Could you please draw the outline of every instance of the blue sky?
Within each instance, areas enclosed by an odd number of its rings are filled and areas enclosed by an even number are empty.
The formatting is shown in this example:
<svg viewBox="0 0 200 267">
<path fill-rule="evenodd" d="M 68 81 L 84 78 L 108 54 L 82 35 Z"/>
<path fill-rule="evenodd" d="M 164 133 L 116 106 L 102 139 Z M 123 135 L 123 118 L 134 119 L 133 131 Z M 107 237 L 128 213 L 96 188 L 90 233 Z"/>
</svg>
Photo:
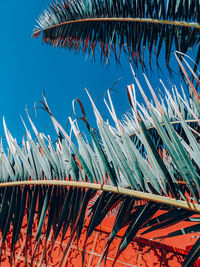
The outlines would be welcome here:
<svg viewBox="0 0 200 267">
<path fill-rule="evenodd" d="M 19 1 L 12 0 L 10 1 L 2 1 L 1 6 L 1 19 L 0 34 L 1 38 L 0 47 L 0 85 L 1 94 L 0 117 L 5 116 L 8 127 L 13 135 L 19 141 L 24 133 L 24 129 L 20 117 L 20 113 L 26 120 L 25 109 L 26 105 L 33 119 L 35 115 L 33 108 L 35 103 L 42 99 L 42 91 L 45 90 L 48 102 L 53 112 L 59 121 L 65 126 L 67 122 L 67 118 L 71 111 L 72 107 L 71 103 L 74 98 L 79 98 L 85 106 L 88 112 L 88 116 L 94 126 L 94 122 L 92 119 L 92 110 L 84 89 L 85 87 L 89 88 L 91 95 L 95 98 L 104 94 L 107 89 L 121 77 L 123 78 L 116 86 L 117 93 L 113 92 L 112 94 L 114 102 L 117 107 L 119 118 L 125 112 L 129 110 L 128 101 L 126 91 L 126 85 L 133 82 L 128 62 L 124 57 L 121 67 L 116 66 L 115 62 L 111 61 L 109 67 L 101 65 L 97 59 L 96 64 L 91 60 L 85 60 L 86 55 L 79 54 L 77 55 L 64 49 L 50 47 L 42 43 L 41 37 L 35 40 L 31 36 L 37 18 L 42 11 L 48 6 L 49 1 L 45 0 L 41 1 L 27 1 L 23 0 Z M 39 131 L 52 132 L 52 127 L 49 127 L 50 121 L 46 113 L 41 110 L 37 110 L 37 116 L 34 120 Z M 96 102 L 105 117 L 109 116 L 103 103 L 103 99 L 101 96 Z M 154 73 L 149 73 L 149 79 L 155 87 L 158 83 L 158 74 L 155 69 Z M 168 77 L 168 73 L 164 68 L 164 76 L 159 74 L 165 81 Z M 4 136 L 2 122 L 0 124 L 0 136 Z"/>
</svg>

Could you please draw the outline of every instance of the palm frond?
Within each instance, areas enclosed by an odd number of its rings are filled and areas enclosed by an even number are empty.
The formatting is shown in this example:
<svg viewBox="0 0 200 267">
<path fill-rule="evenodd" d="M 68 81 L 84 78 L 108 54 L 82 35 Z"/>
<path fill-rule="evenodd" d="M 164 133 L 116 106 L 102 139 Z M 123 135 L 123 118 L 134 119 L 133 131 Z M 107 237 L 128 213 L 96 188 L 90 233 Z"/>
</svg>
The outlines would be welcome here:
<svg viewBox="0 0 200 267">
<path fill-rule="evenodd" d="M 199 195 L 200 183 L 199 115 L 200 111 L 197 92 L 189 98 L 180 96 L 176 90 L 171 95 L 163 84 L 166 94 L 162 101 L 158 99 L 146 75 L 144 77 L 154 99 L 154 104 L 148 100 L 134 72 L 134 78 L 148 108 L 141 107 L 136 99 L 133 85 L 128 87 L 129 98 L 133 114 L 131 119 L 124 123 L 118 119 L 109 91 L 108 92 L 108 103 L 105 99 L 106 106 L 115 124 L 115 128 L 104 121 L 89 92 L 86 90 L 94 111 L 99 131 L 98 138 L 87 120 L 86 113 L 79 100 L 83 113 L 83 119 L 86 123 L 91 139 L 91 144 L 84 137 L 80 130 L 76 119 L 69 118 L 72 130 L 76 138 L 75 143 L 53 115 L 44 96 L 43 106 L 50 116 L 59 140 L 53 145 L 51 139 L 38 131 L 28 114 L 28 118 L 36 137 L 35 142 L 23 121 L 28 138 L 23 140 L 21 148 L 17 143 L 8 129 L 4 118 L 3 122 L 8 148 L 8 153 L 4 152 L 3 144 L 0 145 L 0 218 L 1 239 L 0 257 L 2 257 L 9 231 L 12 226 L 11 266 L 13 266 L 14 256 L 24 218 L 27 216 L 26 244 L 32 242 L 33 225 L 37 220 L 35 243 L 32 253 L 32 265 L 42 241 L 44 228 L 46 240 L 50 237 L 51 230 L 53 231 L 50 249 L 46 244 L 43 252 L 42 261 L 48 265 L 55 243 L 59 236 L 62 242 L 69 230 L 70 237 L 64 251 L 60 257 L 61 266 L 73 240 L 78 241 L 85 226 L 87 225 L 85 247 L 87 240 L 108 214 L 117 207 L 118 212 L 113 227 L 99 263 L 107 257 L 109 248 L 115 237 L 121 229 L 125 229 L 115 261 L 142 229 L 142 234 L 165 228 L 184 220 L 193 220 L 192 216 L 200 214 L 200 199 Z M 184 266 L 190 266 L 196 261 L 199 251 L 199 240 L 185 258 Z M 196 227 L 185 229 L 185 233 L 199 231 L 199 220 L 194 221 Z M 26 258 L 30 252 L 27 247 Z M 179 231 L 170 235 L 179 235 Z"/>
<path fill-rule="evenodd" d="M 149 62 L 151 65 L 151 55 L 155 53 L 157 65 L 163 42 L 165 45 L 165 60 L 168 67 L 171 49 L 175 49 L 184 53 L 193 48 L 199 45 L 199 39 L 200 5 L 199 1 L 169 1 L 151 0 L 139 1 L 141 0 L 129 0 L 125 1 L 121 0 L 109 0 L 99 1 L 93 0 L 85 1 L 83 0 L 73 1 L 62 0 L 64 1 L 51 3 L 48 9 L 44 11 L 38 20 L 38 25 L 34 30 L 33 37 L 37 38 L 42 33 L 44 42 L 53 46 L 64 47 L 89 54 L 95 56 L 95 50 L 99 48 L 101 56 L 100 55 L 101 62 L 107 63 L 110 57 L 111 51 L 118 63 L 120 60 L 121 49 L 131 58 L 135 64 L 139 61 L 144 68 L 146 63 L 145 48 L 148 48 L 149 54 Z M 199 47 L 196 52 L 196 62 L 198 65 L 199 59 Z"/>
</svg>

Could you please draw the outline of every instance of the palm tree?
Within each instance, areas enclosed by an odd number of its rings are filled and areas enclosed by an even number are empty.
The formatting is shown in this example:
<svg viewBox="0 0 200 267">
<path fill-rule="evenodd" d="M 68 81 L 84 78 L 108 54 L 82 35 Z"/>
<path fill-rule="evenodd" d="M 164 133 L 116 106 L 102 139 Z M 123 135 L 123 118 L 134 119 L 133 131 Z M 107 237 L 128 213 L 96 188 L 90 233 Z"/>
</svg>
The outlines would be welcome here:
<svg viewBox="0 0 200 267">
<path fill-rule="evenodd" d="M 98 131 L 90 126 L 83 104 L 77 99 L 82 111 L 82 117 L 73 119 L 69 116 L 72 131 L 76 138 L 75 143 L 53 115 L 44 96 L 43 107 L 50 116 L 57 135 L 57 140 L 54 145 L 50 138 L 39 132 L 28 114 L 28 118 L 36 137 L 36 142 L 23 121 L 28 136 L 22 142 L 22 147 L 17 144 L 3 120 L 5 134 L 8 145 L 8 153 L 4 152 L 3 143 L 0 147 L 0 197 L 0 226 L 2 235 L 1 240 L 0 257 L 2 258 L 9 230 L 12 224 L 11 252 L 11 265 L 12 265 L 23 221 L 27 216 L 26 244 L 31 243 L 35 215 L 37 219 L 36 243 L 32 252 L 32 265 L 43 236 L 48 239 L 53 230 L 50 250 L 46 246 L 42 257 L 47 265 L 60 232 L 63 240 L 68 228 L 70 228 L 70 237 L 65 250 L 61 256 L 60 267 L 72 242 L 79 240 L 87 219 L 86 241 L 109 213 L 115 209 L 116 218 L 100 260 L 99 264 L 107 257 L 110 246 L 121 229 L 125 229 L 113 264 L 136 236 L 140 229 L 140 235 L 165 228 L 183 221 L 192 221 L 193 225 L 170 233 L 164 236 L 157 236 L 158 240 L 195 232 L 199 232 L 200 195 L 199 197 L 200 181 L 199 117 L 200 111 L 200 96 L 196 88 L 196 84 L 189 79 L 189 71 L 198 85 L 200 82 L 197 76 L 181 53 L 175 53 L 179 66 L 189 85 L 190 97 L 183 92 L 183 97 L 175 87 L 172 95 L 161 80 L 161 84 L 166 95 L 161 99 L 157 97 L 146 75 L 143 76 L 155 102 L 149 101 L 133 69 L 132 70 L 135 84 L 127 87 L 132 114 L 126 114 L 123 121 L 118 120 L 109 90 L 105 102 L 116 127 L 104 121 L 90 94 L 86 88 L 97 122 Z M 168 66 L 171 47 L 174 39 L 176 47 L 183 52 L 199 43 L 199 1 L 168 1 L 168 6 L 164 1 L 111 1 L 99 2 L 95 1 L 80 2 L 64 2 L 51 5 L 51 10 L 44 13 L 39 22 L 41 28 L 34 31 L 35 38 L 43 31 L 44 41 L 51 44 L 78 49 L 82 46 L 83 52 L 87 50 L 93 54 L 96 46 L 100 43 L 103 61 L 110 56 L 112 48 L 118 61 L 121 48 L 135 57 L 135 63 L 140 62 L 144 64 L 143 49 L 148 42 L 150 57 L 153 46 L 156 47 L 156 58 L 160 53 L 162 43 L 166 42 L 166 62 Z M 184 260 L 182 266 L 192 266 L 198 258 L 200 251 L 200 239 L 198 239 Z M 140 90 L 146 104 L 146 108 L 136 101 L 135 85 Z M 87 140 L 79 128 L 78 120 L 84 121 L 88 129 Z M 196 63 L 199 59 L 199 49 L 197 49 Z M 26 258 L 31 249 L 26 248 Z"/>
</svg>

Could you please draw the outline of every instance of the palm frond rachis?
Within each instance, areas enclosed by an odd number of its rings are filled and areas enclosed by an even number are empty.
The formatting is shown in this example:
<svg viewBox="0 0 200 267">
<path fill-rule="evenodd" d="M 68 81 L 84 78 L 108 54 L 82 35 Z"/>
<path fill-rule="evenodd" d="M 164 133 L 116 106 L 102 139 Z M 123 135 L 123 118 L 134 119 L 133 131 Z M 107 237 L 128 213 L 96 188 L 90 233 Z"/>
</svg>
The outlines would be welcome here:
<svg viewBox="0 0 200 267">
<path fill-rule="evenodd" d="M 78 51 L 86 52 L 93 56 L 97 47 L 99 46 L 102 62 L 108 62 L 112 50 L 117 63 L 120 59 L 121 50 L 124 50 L 133 60 L 137 65 L 138 59 L 144 67 L 146 63 L 144 52 L 146 47 L 148 47 L 149 55 L 149 62 L 151 65 L 151 54 L 155 52 L 157 63 L 163 43 L 165 43 L 165 60 L 168 67 L 171 49 L 175 46 L 176 50 L 186 53 L 188 49 L 192 49 L 199 46 L 200 1 L 173 1 L 147 0 L 143 1 L 139 0 L 108 0 L 100 1 L 92 0 L 86 1 L 82 0 L 76 1 L 65 1 L 50 4 L 49 9 L 44 11 L 43 15 L 38 18 L 38 24 L 33 33 L 33 37 L 37 37 L 42 33 L 44 42 L 54 46 L 64 47 Z M 200 53 L 200 49 L 196 48 L 196 63 L 199 63 Z"/>
</svg>

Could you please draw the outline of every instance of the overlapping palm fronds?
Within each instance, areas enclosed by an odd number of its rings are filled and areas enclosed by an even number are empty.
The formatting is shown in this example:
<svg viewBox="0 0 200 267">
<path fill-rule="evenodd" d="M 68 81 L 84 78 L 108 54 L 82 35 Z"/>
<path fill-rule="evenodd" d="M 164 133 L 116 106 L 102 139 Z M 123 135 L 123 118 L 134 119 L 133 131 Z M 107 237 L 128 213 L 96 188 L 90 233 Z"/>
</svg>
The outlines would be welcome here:
<svg viewBox="0 0 200 267">
<path fill-rule="evenodd" d="M 44 96 L 43 107 L 49 113 L 59 139 L 54 146 L 51 139 L 43 134 L 38 132 L 29 115 L 28 117 L 37 140 L 33 141 L 32 135 L 25 125 L 27 136 L 21 148 L 9 132 L 4 119 L 3 121 L 8 147 L 7 155 L 1 143 L 0 150 L 0 220 L 1 238 L 0 257 L 6 247 L 6 237 L 12 226 L 12 249 L 11 265 L 13 264 L 15 249 L 19 236 L 25 214 L 27 214 L 27 227 L 26 240 L 27 248 L 32 239 L 33 220 L 37 214 L 37 225 L 36 244 L 32 254 L 33 259 L 40 244 L 42 235 L 42 228 L 46 229 L 44 234 L 47 240 L 51 231 L 53 231 L 51 250 L 46 256 L 46 248 L 43 253 L 43 261 L 48 263 L 59 233 L 64 240 L 68 228 L 71 228 L 71 235 L 65 250 L 61 256 L 60 267 L 73 240 L 79 241 L 84 226 L 87 220 L 86 240 L 103 220 L 107 214 L 118 205 L 118 211 L 114 224 L 100 261 L 106 259 L 109 248 L 114 238 L 121 229 L 125 229 L 115 261 L 136 236 L 139 230 L 144 234 L 152 231 L 169 227 L 173 224 L 186 220 L 195 221 L 194 226 L 171 233 L 167 237 L 177 236 L 183 233 L 199 232 L 199 218 L 193 219 L 193 215 L 200 213 L 200 169 L 199 129 L 200 125 L 199 116 L 200 112 L 198 91 L 193 87 L 191 88 L 192 96 L 189 100 L 186 96 L 181 97 L 175 89 L 172 96 L 161 81 L 161 84 L 166 94 L 166 98 L 158 99 L 155 94 L 146 76 L 144 77 L 153 97 L 155 106 L 148 100 L 134 72 L 135 84 L 143 95 L 147 108 L 142 107 L 136 100 L 134 85 L 128 86 L 128 94 L 133 114 L 131 121 L 125 125 L 118 119 L 108 90 L 108 104 L 105 99 L 106 104 L 115 124 L 115 128 L 105 122 L 87 90 L 86 91 L 92 104 L 98 127 L 98 134 L 89 124 L 83 106 L 79 100 L 83 115 L 81 119 L 86 122 L 91 140 L 91 144 L 85 140 L 78 127 L 77 121 L 69 118 L 72 130 L 76 137 L 77 145 L 73 143 L 70 137 L 52 114 Z M 183 266 L 191 266 L 197 260 L 200 249 L 200 240 L 199 238 L 185 259 Z M 183 74 L 185 70 L 181 62 L 179 61 Z M 157 215 L 157 211 L 163 211 L 163 215 Z M 47 225 L 44 224 L 47 217 Z M 130 128 L 132 137 L 130 138 Z"/>
<path fill-rule="evenodd" d="M 166 90 L 166 87 L 160 79 L 160 86 L 156 89 L 156 93 L 161 100 L 161 107 L 166 113 L 172 125 L 180 125 L 181 121 L 177 114 L 174 103 L 175 103 L 181 113 L 182 117 L 187 123 L 188 125 L 191 124 L 194 126 L 199 114 L 197 102 L 199 101 L 199 97 L 196 89 L 199 85 L 199 80 L 197 76 L 194 72 L 191 67 L 185 59 L 183 54 L 177 51 L 173 53 L 181 66 L 181 71 L 185 73 L 187 88 L 189 89 L 189 93 L 191 96 L 189 99 L 183 88 L 182 83 L 178 89 L 176 85 L 172 85 L 171 91 L 172 91 L 174 101 L 172 103 L 170 94 L 168 92 L 163 99 L 163 90 Z M 128 87 L 133 90 L 134 94 L 133 93 L 135 103 L 142 112 L 142 117 L 145 123 L 145 124 L 149 131 L 154 131 L 155 129 L 154 124 L 152 118 L 148 114 L 144 105 L 144 103 L 140 103 L 135 99 L 136 95 L 135 90 L 135 86 L 134 84 Z M 122 122 L 129 136 L 135 137 L 135 131 L 139 130 L 138 126 L 135 122 L 134 117 L 132 113 L 126 113 L 123 117 Z M 160 124 L 164 125 L 165 123 L 161 114 L 160 110 L 156 110 L 157 118 Z M 192 80 L 188 76 L 185 68 L 188 68 L 191 72 L 194 78 Z M 177 54 L 179 54 L 181 58 L 179 59 Z M 184 68 L 183 62 L 186 66 Z M 189 113 L 187 110 L 188 108 L 190 111 Z M 193 101 L 194 96 L 195 100 Z M 198 127 L 198 124 L 195 125 Z"/>
<path fill-rule="evenodd" d="M 118 63 L 120 59 L 121 50 L 124 50 L 133 60 L 136 64 L 140 61 L 143 67 L 146 63 L 145 56 L 145 48 L 148 47 L 149 55 L 149 62 L 151 65 L 151 55 L 155 53 L 157 62 L 163 43 L 165 43 L 165 58 L 167 66 L 169 66 L 170 53 L 173 47 L 177 50 L 185 53 L 189 50 L 199 46 L 200 12 L 200 1 L 186 1 L 180 0 L 176 1 L 144 0 L 145 1 L 137 0 L 105 0 L 101 1 L 91 0 L 86 1 L 82 0 L 73 1 L 63 0 L 64 1 L 51 3 L 49 7 L 38 19 L 38 25 L 33 33 L 33 37 L 37 37 L 42 33 L 44 42 L 54 46 L 64 47 L 78 51 L 86 52 L 93 56 L 97 47 L 100 49 L 102 62 L 108 62 L 111 53 L 112 51 Z M 200 57 L 200 49 L 196 48 L 196 63 L 198 64 Z"/>
</svg>

